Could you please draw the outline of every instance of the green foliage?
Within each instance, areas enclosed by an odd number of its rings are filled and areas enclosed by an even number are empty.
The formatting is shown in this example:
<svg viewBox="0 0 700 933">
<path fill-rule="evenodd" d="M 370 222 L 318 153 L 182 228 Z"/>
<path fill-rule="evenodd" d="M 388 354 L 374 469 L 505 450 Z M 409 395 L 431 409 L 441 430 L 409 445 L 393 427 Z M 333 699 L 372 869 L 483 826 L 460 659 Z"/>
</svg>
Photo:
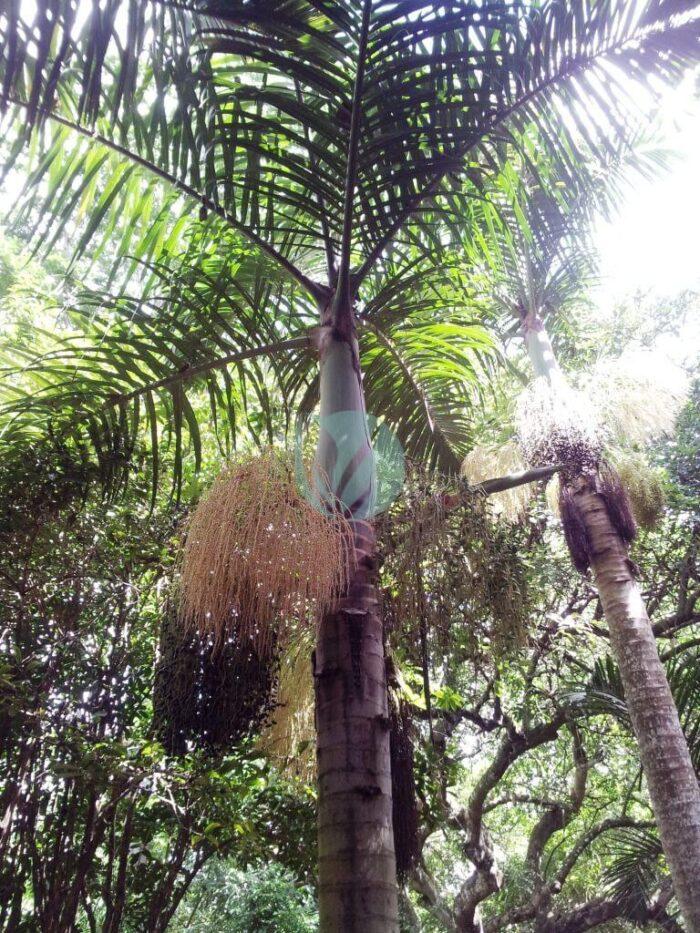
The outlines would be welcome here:
<svg viewBox="0 0 700 933">
<path fill-rule="evenodd" d="M 546 920 L 557 930 L 591 904 L 604 903 L 610 929 L 650 928 L 659 898 L 666 907 L 669 925 L 677 918 L 677 907 L 669 894 L 669 879 L 640 767 L 617 665 L 609 655 L 609 636 L 594 592 L 585 580 L 577 579 L 558 539 L 557 523 L 536 496 L 520 522 L 519 553 L 529 592 L 528 642 L 518 654 L 464 653 L 464 640 L 472 630 L 473 613 L 452 622 L 430 654 L 432 736 L 428 733 L 424 705 L 412 697 L 419 733 L 415 754 L 422 823 L 428 836 L 422 859 L 438 897 L 434 900 L 419 895 L 416 906 L 426 930 L 444 929 L 440 911 L 449 910 L 459 889 L 470 892 L 470 872 L 485 873 L 493 858 L 499 881 L 481 903 L 486 930 L 529 929 Z M 700 695 L 698 691 L 698 528 L 681 483 L 671 465 L 681 449 L 690 464 L 698 412 L 692 398 L 679 421 L 678 435 L 663 441 L 648 456 L 666 469 L 669 505 L 658 528 L 641 533 L 633 548 L 668 678 L 696 769 L 700 769 L 698 750 Z M 543 744 L 528 747 L 527 735 L 535 738 L 565 710 L 567 724 L 552 732 Z M 469 819 L 479 812 L 484 830 L 475 849 Z M 414 692 L 420 683 L 413 663 L 406 676 Z M 410 655 L 414 642 L 401 649 Z M 475 641 L 484 644 L 484 631 Z"/>
<path fill-rule="evenodd" d="M 362 32 L 362 6 L 352 0 L 93 3 L 78 18 L 74 1 L 10 3 L 0 23 L 4 166 L 27 181 L 13 213 L 14 228 L 36 253 L 52 253 L 47 275 L 24 277 L 16 255 L 0 256 L 0 283 L 11 318 L 1 350 L 0 435 L 4 443 L 0 498 L 9 505 L 0 558 L 0 751 L 6 776 L 0 873 L 0 926 L 162 930 L 176 909 L 179 924 L 213 928 L 313 930 L 313 907 L 304 885 L 312 880 L 313 800 L 275 775 L 247 742 L 217 759 L 192 753 L 174 762 L 153 736 L 152 684 L 163 592 L 171 588 L 178 512 L 162 500 L 195 494 L 194 474 L 239 446 L 285 441 L 297 416 L 306 417 L 318 400 L 318 379 L 306 338 L 339 286 L 355 306 L 368 406 L 395 427 L 410 456 L 453 473 L 480 429 L 472 406 L 485 399 L 494 364 L 512 357 L 498 352 L 492 328 L 507 341 L 515 335 L 523 298 L 561 321 L 556 336 L 572 358 L 580 338 L 578 286 L 589 270 L 567 247 L 571 227 L 599 201 L 601 176 L 624 164 L 649 96 L 629 91 L 628 80 L 675 81 L 698 57 L 698 5 L 654 0 L 488 4 L 374 3 Z M 642 824 L 649 815 L 610 666 L 601 662 L 605 632 L 586 583 L 572 576 L 553 525 L 537 503 L 521 524 L 494 532 L 476 501 L 430 536 L 419 520 L 385 564 L 386 606 L 414 605 L 389 632 L 400 664 L 419 673 L 411 684 L 418 739 L 415 757 L 427 866 L 447 892 L 501 860 L 506 883 L 492 885 L 486 915 L 525 907 L 536 884 L 553 878 L 601 813 Z M 682 632 L 672 652 L 692 641 L 696 587 L 696 405 L 668 468 L 678 505 L 662 527 L 636 546 L 662 633 Z M 628 908 L 623 880 L 642 862 L 648 890 L 662 881 L 663 865 L 646 868 L 646 851 L 614 860 L 593 840 L 553 896 L 558 909 L 598 895 L 603 876 Z M 697 694 L 690 667 L 678 660 L 679 696 L 689 737 L 697 733 Z M 488 831 L 471 838 L 464 816 L 489 780 L 481 815 Z M 495 411 L 483 426 L 502 431 L 510 377 L 501 376 Z M 528 850 L 544 815 L 557 823 L 539 858 Z M 607 695 L 607 707 L 567 701 L 574 689 Z M 539 267 L 542 287 L 533 288 L 524 256 Z M 581 799 L 571 790 L 585 762 L 587 783 Z M 293 877 L 277 867 L 232 873 L 273 860 L 291 868 Z"/>
<path fill-rule="evenodd" d="M 82 475 L 68 471 L 62 446 L 37 450 L 34 461 L 6 458 L 0 471 L 0 497 L 12 510 L 0 529 L 0 754 L 6 780 L 3 804 L 7 830 L 0 845 L 0 925 L 19 930 L 58 920 L 67 928 L 84 928 L 90 915 L 131 930 L 158 929 L 201 867 L 215 854 L 232 855 L 242 866 L 268 859 L 272 853 L 302 876 L 309 876 L 314 817 L 312 803 L 275 775 L 247 742 L 216 758 L 194 752 L 174 761 L 153 736 L 151 695 L 163 590 L 171 584 L 179 515 L 173 508 L 150 510 L 146 478 L 134 477 L 127 497 L 107 503 L 94 491 L 86 496 Z"/>
<path fill-rule="evenodd" d="M 296 3 L 291 26 L 286 1 L 278 0 L 253 13 L 245 2 L 166 4 L 170 9 L 123 0 L 97 21 L 94 11 L 78 28 L 70 3 L 56 4 L 50 18 L 14 5 L 4 28 L 1 62 L 5 93 L 22 112 L 20 120 L 50 135 L 47 117 L 60 101 L 59 133 L 75 125 L 100 129 L 111 146 L 139 152 L 140 168 L 153 167 L 163 179 L 199 194 L 203 206 L 295 260 L 307 251 L 316 266 L 322 261 L 324 240 L 336 255 L 340 252 L 351 111 L 361 23 L 360 8 L 347 0 Z M 389 239 L 398 221 L 428 197 L 441 196 L 446 211 L 455 211 L 470 188 L 474 191 L 502 154 L 499 132 L 535 123 L 563 181 L 580 185 L 579 156 L 592 152 L 602 160 L 610 144 L 609 114 L 622 134 L 639 112 L 610 75 L 641 77 L 652 68 L 661 79 L 674 80 L 697 55 L 694 6 L 686 20 L 673 21 L 674 6 L 647 1 L 632 12 L 622 0 L 601 0 L 588 10 L 577 7 L 573 16 L 562 3 L 516 7 L 497 3 L 482 11 L 476 32 L 471 7 L 456 12 L 424 1 L 409 7 L 375 8 L 369 22 L 360 102 L 363 118 L 354 175 L 356 227 L 351 248 L 362 269 Z M 87 166 L 53 171 L 53 176 L 81 179 L 75 201 L 92 191 L 102 153 L 95 149 Z M 121 202 L 104 194 L 99 208 L 124 212 Z M 551 123 L 560 106 L 571 115 L 569 123 Z M 125 35 L 119 31 L 122 16 L 130 23 Z M 452 176 L 462 168 L 463 181 L 455 184 Z"/>
<path fill-rule="evenodd" d="M 692 384 L 689 400 L 679 419 L 676 436 L 666 447 L 663 458 L 674 481 L 674 499 L 680 505 L 692 511 L 700 499 L 700 379 L 696 378 Z"/>
<path fill-rule="evenodd" d="M 513 258 L 505 214 L 523 226 L 526 241 L 549 240 L 562 215 L 597 195 L 628 152 L 651 92 L 627 95 L 621 79 L 675 81 L 698 56 L 696 4 L 676 19 L 674 4 L 602 0 L 570 12 L 565 4 L 493 4 L 477 13 L 428 3 L 370 7 L 366 41 L 360 41 L 361 8 L 348 0 L 295 3 L 293 15 L 281 0 L 253 10 L 248 3 L 144 3 L 120 0 L 76 18 L 73 0 L 50 4 L 13 3 L 0 27 L 0 67 L 7 132 L 4 163 L 27 181 L 14 213 L 15 228 L 47 254 L 70 241 L 65 267 L 75 279 L 62 297 L 64 324 L 39 345 L 21 338 L 8 343 L 4 363 L 5 384 L 15 383 L 0 403 L 0 423 L 8 441 L 21 445 L 49 428 L 92 449 L 103 483 L 123 482 L 129 471 L 114 469 L 140 445 L 148 448 L 155 489 L 166 446 L 178 495 L 188 454 L 199 464 L 209 424 L 226 452 L 248 432 L 259 442 L 284 434 L 294 413 L 314 407 L 318 390 L 313 361 L 302 344 L 270 351 L 268 346 L 306 334 L 339 283 L 356 299 L 368 406 L 395 426 L 409 454 L 454 473 L 471 440 L 468 415 L 493 359 L 494 343 L 481 327 L 483 291 L 465 285 L 465 255 L 492 279 L 494 252 Z M 568 294 L 568 259 L 551 275 L 551 302 Z"/>
<path fill-rule="evenodd" d="M 209 933 L 215 929 L 218 933 L 312 933 L 318 928 L 314 899 L 310 888 L 297 882 L 292 874 L 273 861 L 264 867 L 244 871 L 236 870 L 226 863 L 218 860 L 210 863 L 197 879 L 182 903 L 169 928 L 176 932 Z"/>
<path fill-rule="evenodd" d="M 700 669 L 697 652 L 691 647 L 674 655 L 667 666 L 667 676 L 695 768 L 700 771 Z M 626 728 L 632 730 L 624 698 L 624 693 L 618 667 L 609 655 L 597 660 L 593 672 L 584 692 L 571 695 L 572 701 L 594 713 L 601 713 L 613 716 Z"/>
<path fill-rule="evenodd" d="M 99 840 L 85 875 L 85 896 L 75 907 L 76 929 L 88 929 L 88 910 L 100 925 L 121 908 L 121 928 L 140 932 L 176 908 L 174 928 L 248 929 L 314 930 L 313 901 L 306 886 L 313 883 L 314 799 L 277 777 L 246 743 L 219 759 L 191 754 L 175 762 L 152 735 L 152 682 L 163 595 L 169 588 L 181 512 L 159 498 L 151 513 L 148 469 L 133 472 L 125 492 L 111 501 L 101 498 L 74 446 L 53 441 L 37 447 L 34 459 L 8 455 L 0 469 L 0 499 L 8 504 L 0 531 L 3 547 L 0 605 L 4 639 L 0 644 L 0 752 L 8 775 L 19 775 L 29 752 L 29 775 L 51 773 L 52 782 L 32 781 L 23 803 L 37 807 L 38 818 L 27 827 L 11 817 L 10 847 L 2 852 L 2 903 L 18 929 L 31 929 L 44 908 L 28 882 L 37 863 L 45 866 L 39 896 L 68 902 L 78 850 Z M 446 483 L 423 477 L 382 531 L 388 610 L 401 595 L 396 569 L 408 548 L 411 574 L 422 552 L 423 587 L 429 603 L 428 657 L 433 736 L 429 736 L 417 618 L 410 617 L 389 636 L 406 683 L 400 691 L 414 713 L 415 776 L 421 826 L 431 836 L 422 856 L 446 904 L 472 870 L 462 830 L 450 814 L 465 806 L 508 734 L 520 735 L 570 705 L 591 763 L 583 806 L 547 845 L 541 867 L 547 880 L 555 877 L 580 837 L 602 818 L 626 816 L 636 826 L 607 831 L 585 849 L 552 905 L 562 911 L 601 894 L 615 901 L 626 917 L 641 911 L 666 877 L 637 766 L 616 669 L 606 656 L 607 641 L 587 584 L 573 574 L 558 540 L 556 524 L 537 497 L 520 524 L 494 526 L 477 510 L 432 528 L 418 552 L 406 522 L 427 518 L 419 503 L 439 504 Z M 679 626 L 672 642 L 661 641 L 662 654 L 669 652 L 669 676 L 696 761 L 699 699 L 695 652 L 683 646 L 697 636 L 695 524 L 674 464 L 680 450 L 690 465 L 697 413 L 692 402 L 681 419 L 681 433 L 654 454 L 669 475 L 669 509 L 661 528 L 641 536 L 635 550 L 658 622 Z M 549 802 L 568 804 L 574 765 L 570 737 L 564 729 L 553 741 L 518 755 L 487 799 L 485 819 L 503 875 L 502 888 L 483 903 L 487 921 L 523 907 L 536 883 L 527 858 L 527 843 Z M 501 651 L 493 651 L 503 624 L 514 620 L 494 611 L 492 584 L 504 574 L 515 575 L 526 598 L 496 601 L 527 624 L 528 640 L 518 648 L 506 637 Z M 502 564 L 483 587 L 469 571 L 495 559 L 506 544 Z M 124 908 L 118 907 L 120 853 L 126 851 Z M 427 916 L 422 902 L 416 905 L 426 931 L 445 928 Z M 215 457 L 213 436 L 203 438 L 205 462 Z M 75 812 L 72 825 L 58 820 L 62 805 Z M 102 811 L 99 820 L 90 821 L 91 793 Z M 18 569 L 28 585 L 17 587 Z M 268 861 L 285 868 L 260 869 Z"/>
<path fill-rule="evenodd" d="M 611 848 L 611 860 L 603 875 L 602 881 L 610 893 L 625 909 L 631 918 L 639 917 L 643 919 L 645 909 L 650 903 L 657 886 L 659 862 L 662 855 L 661 845 L 656 832 L 641 828 L 631 827 L 623 830 L 618 830 Z"/>
</svg>

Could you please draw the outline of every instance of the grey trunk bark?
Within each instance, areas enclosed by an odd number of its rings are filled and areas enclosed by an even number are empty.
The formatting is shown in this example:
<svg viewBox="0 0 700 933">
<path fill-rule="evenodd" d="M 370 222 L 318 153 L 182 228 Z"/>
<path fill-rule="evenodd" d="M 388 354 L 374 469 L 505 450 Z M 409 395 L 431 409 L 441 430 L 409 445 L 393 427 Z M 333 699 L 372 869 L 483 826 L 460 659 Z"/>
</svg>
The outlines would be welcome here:
<svg viewBox="0 0 700 933">
<path fill-rule="evenodd" d="M 619 666 L 628 710 L 637 740 L 654 813 L 673 880 L 676 897 L 689 930 L 700 933 L 700 790 L 647 613 L 626 547 L 610 520 L 605 502 L 588 479 L 580 478 L 574 489 L 584 519 L 591 549 L 591 565 L 610 633 L 612 648 Z"/>
</svg>

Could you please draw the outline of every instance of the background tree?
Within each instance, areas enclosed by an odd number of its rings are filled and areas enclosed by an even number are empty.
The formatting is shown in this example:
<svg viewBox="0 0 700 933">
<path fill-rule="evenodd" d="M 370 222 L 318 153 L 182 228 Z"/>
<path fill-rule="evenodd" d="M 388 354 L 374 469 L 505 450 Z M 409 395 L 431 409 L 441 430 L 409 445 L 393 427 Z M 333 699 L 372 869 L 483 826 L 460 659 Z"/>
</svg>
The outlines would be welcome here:
<svg viewBox="0 0 700 933">
<path fill-rule="evenodd" d="M 165 930 L 194 877 L 211 860 L 235 854 L 238 866 L 277 857 L 302 877 L 310 877 L 314 811 L 310 798 L 273 774 L 246 737 L 217 757 L 193 749 L 180 760 L 170 757 L 154 735 L 152 702 L 153 676 L 165 592 L 173 573 L 174 544 L 181 532 L 182 511 L 165 498 L 151 511 L 148 476 L 135 477 L 120 500 L 103 500 L 94 482 L 97 467 L 80 461 L 63 443 L 46 441 L 34 448 L 33 456 L 4 459 L 0 477 L 2 559 L 0 569 L 0 752 L 5 776 L 0 794 L 0 928 L 7 929 Z M 10 250 L 7 272 L 10 306 L 22 285 Z M 20 318 L 16 325 L 32 335 L 36 326 Z M 284 833 L 295 826 L 293 849 Z"/>
<path fill-rule="evenodd" d="M 196 752 L 174 762 L 154 738 L 151 723 L 151 690 L 159 611 L 158 589 L 168 571 L 173 518 L 149 518 L 133 498 L 112 507 L 106 520 L 101 502 L 75 503 L 71 477 L 56 473 L 55 459 L 47 471 L 24 460 L 12 470 L 3 465 L 3 500 L 8 516 L 3 529 L 2 616 L 2 703 L 0 707 L 3 764 L 1 873 L 3 929 L 63 929 L 86 924 L 88 929 L 164 929 L 193 878 L 210 858 L 235 852 L 243 864 L 271 852 L 281 855 L 288 843 L 279 835 L 293 826 L 301 839 L 313 829 L 313 808 L 270 774 L 255 752 L 244 744 L 217 762 Z M 19 489 L 26 493 L 20 506 L 13 498 Z"/>
</svg>

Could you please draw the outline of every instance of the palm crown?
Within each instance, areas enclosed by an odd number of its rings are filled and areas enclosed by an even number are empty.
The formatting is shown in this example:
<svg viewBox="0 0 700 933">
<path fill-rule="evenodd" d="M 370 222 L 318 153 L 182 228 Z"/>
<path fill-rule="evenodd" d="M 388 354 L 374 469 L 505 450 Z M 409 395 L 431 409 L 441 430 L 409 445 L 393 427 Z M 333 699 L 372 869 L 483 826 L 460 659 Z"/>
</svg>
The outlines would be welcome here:
<svg viewBox="0 0 700 933">
<path fill-rule="evenodd" d="M 67 431 L 89 438 L 107 466 L 134 445 L 140 419 L 147 419 L 155 461 L 162 422 L 175 434 L 177 464 L 185 431 L 198 451 L 198 416 L 183 389 L 204 384 L 227 437 L 236 429 L 236 413 L 251 390 L 260 403 L 268 433 L 275 423 L 270 387 L 281 386 L 287 413 L 313 406 L 317 392 L 313 361 L 303 350 L 308 329 L 346 300 L 356 304 L 368 405 L 399 426 L 409 452 L 455 470 L 469 440 L 468 407 L 494 344 L 475 320 L 463 250 L 498 215 L 498 203 L 489 197 L 496 177 L 518 186 L 517 164 L 533 182 L 545 157 L 561 203 L 595 178 L 582 167 L 606 158 L 634 131 L 638 105 L 622 87 L 624 76 L 674 78 L 700 51 L 696 5 L 654 0 L 636 5 L 614 0 L 585 3 L 435 3 L 424 0 L 276 0 L 226 3 L 113 0 L 102 8 L 55 0 L 36 4 L 31 15 L 22 3 L 11 4 L 2 21 L 2 99 L 15 132 L 7 164 L 29 160 L 28 192 L 17 218 L 50 245 L 69 233 L 77 255 L 87 254 L 109 268 L 108 280 L 67 295 L 73 328 L 44 354 L 22 347 L 25 378 L 6 403 L 4 416 L 17 436 L 36 430 L 37 418 L 70 416 Z"/>
</svg>

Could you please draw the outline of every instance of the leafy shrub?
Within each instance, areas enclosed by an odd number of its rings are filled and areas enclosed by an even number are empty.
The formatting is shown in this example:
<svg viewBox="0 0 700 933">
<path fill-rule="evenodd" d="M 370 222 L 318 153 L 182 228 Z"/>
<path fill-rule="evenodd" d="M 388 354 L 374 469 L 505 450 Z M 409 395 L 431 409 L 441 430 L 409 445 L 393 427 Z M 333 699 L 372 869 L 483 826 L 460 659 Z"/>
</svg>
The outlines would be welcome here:
<svg viewBox="0 0 700 933">
<path fill-rule="evenodd" d="M 241 871 L 231 867 L 230 863 L 218 861 L 210 863 L 193 885 L 187 897 L 181 905 L 171 926 L 174 933 L 186 930 L 190 933 L 285 933 L 312 933 L 318 929 L 315 901 L 311 889 L 298 883 L 291 872 L 277 863 Z"/>
</svg>

